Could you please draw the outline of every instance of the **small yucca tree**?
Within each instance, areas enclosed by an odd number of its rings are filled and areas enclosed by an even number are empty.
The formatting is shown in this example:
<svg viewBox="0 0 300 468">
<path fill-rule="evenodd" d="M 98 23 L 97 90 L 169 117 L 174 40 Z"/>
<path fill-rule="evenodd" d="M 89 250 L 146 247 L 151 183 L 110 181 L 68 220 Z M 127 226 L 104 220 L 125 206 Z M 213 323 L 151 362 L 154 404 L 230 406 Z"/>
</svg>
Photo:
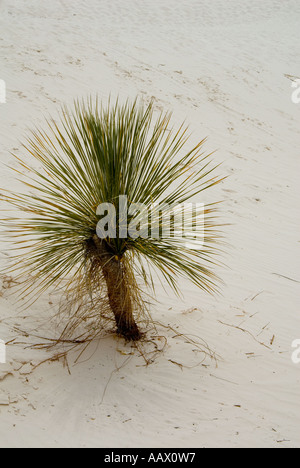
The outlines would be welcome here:
<svg viewBox="0 0 300 468">
<path fill-rule="evenodd" d="M 189 137 L 184 126 L 174 130 L 170 125 L 171 114 L 162 113 L 154 120 L 153 102 L 145 108 L 137 102 L 111 105 L 105 108 L 97 102 L 76 102 L 73 111 L 63 107 L 59 122 L 49 119 L 47 131 L 35 130 L 24 145 L 25 154 L 20 158 L 18 172 L 27 188 L 24 194 L 7 193 L 5 199 L 23 212 L 22 219 L 18 217 L 7 219 L 9 232 L 21 249 L 16 256 L 16 265 L 24 279 L 25 291 L 40 291 L 67 279 L 67 288 L 76 292 L 82 288 L 99 301 L 86 303 L 87 308 L 99 305 L 98 315 L 112 311 L 118 333 L 127 340 L 138 341 L 142 335 L 137 324 L 143 306 L 143 302 L 137 278 L 141 278 L 148 286 L 153 287 L 152 267 L 156 268 L 171 287 L 178 293 L 178 278 L 186 277 L 203 290 L 210 292 L 215 291 L 216 277 L 211 268 L 218 238 L 215 221 L 215 204 L 207 205 L 201 215 L 201 229 L 194 233 L 192 227 L 200 220 L 199 213 L 190 206 L 184 212 L 186 229 L 183 234 L 179 220 L 183 220 L 181 207 L 189 200 L 220 181 L 213 174 L 214 168 L 202 151 L 204 140 L 191 149 L 185 150 Z M 165 213 L 169 214 L 169 235 L 161 235 L 166 225 Z M 162 211 L 156 210 L 152 220 L 153 208 L 158 204 L 164 207 Z M 107 309 L 100 300 L 100 296 L 107 298 Z M 131 208 L 124 211 L 124 199 Z M 32 157 L 36 160 L 34 165 L 28 162 Z M 152 221 L 152 228 L 148 226 L 148 221 Z M 70 300 L 70 309 L 74 306 Z"/>
</svg>

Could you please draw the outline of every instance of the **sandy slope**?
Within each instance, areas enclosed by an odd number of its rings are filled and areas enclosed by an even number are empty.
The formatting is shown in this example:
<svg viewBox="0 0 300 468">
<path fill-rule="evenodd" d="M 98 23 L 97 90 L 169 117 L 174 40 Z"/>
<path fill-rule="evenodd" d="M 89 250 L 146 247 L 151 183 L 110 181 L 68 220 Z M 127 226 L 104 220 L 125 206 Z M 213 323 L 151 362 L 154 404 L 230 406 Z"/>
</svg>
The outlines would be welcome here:
<svg viewBox="0 0 300 468">
<path fill-rule="evenodd" d="M 218 149 L 215 159 L 223 162 L 223 172 L 231 177 L 215 191 L 214 197 L 224 199 L 224 218 L 232 225 L 225 230 L 231 247 L 225 260 L 230 268 L 220 271 L 226 283 L 220 298 L 206 297 L 187 283 L 182 284 L 185 299 L 181 302 L 156 287 L 160 304 L 153 308 L 153 316 L 188 333 L 199 335 L 222 357 L 217 367 L 208 359 L 200 366 L 182 370 L 175 362 L 190 366 L 197 364 L 201 356 L 182 340 L 169 337 L 169 346 L 151 367 L 144 367 L 141 359 L 123 354 L 131 350 L 112 338 L 106 338 L 77 365 L 71 367 L 71 375 L 58 363 L 46 364 L 31 372 L 33 365 L 45 355 L 20 346 L 8 347 L 8 365 L 0 365 L 0 446 L 69 446 L 244 447 L 293 447 L 300 446 L 299 367 L 291 362 L 291 342 L 300 336 L 299 301 L 300 283 L 299 246 L 299 128 L 300 106 L 291 102 L 291 82 L 285 75 L 299 76 L 299 32 L 300 9 L 298 0 L 226 0 L 155 0 L 140 2 L 136 0 L 82 1 L 53 0 L 49 2 L 17 0 L 0 0 L 0 42 L 1 58 L 0 79 L 7 81 L 7 105 L 0 105 L 1 163 L 13 162 L 8 152 L 19 150 L 26 126 L 43 122 L 42 115 L 55 112 L 59 104 L 95 92 L 105 99 L 110 94 L 124 98 L 138 94 L 145 99 L 155 96 L 157 106 L 174 110 L 174 120 L 188 119 L 197 138 L 208 135 L 207 151 Z M 13 336 L 8 324 L 15 324 L 28 330 L 42 330 L 50 310 L 49 297 L 45 297 L 29 311 L 18 313 L 9 292 L 10 284 L 2 281 L 0 300 L 0 338 L 7 341 Z M 11 186 L 15 181 L 2 165 L 1 186 Z M 5 265 L 6 254 L 0 251 L 1 266 Z"/>
</svg>

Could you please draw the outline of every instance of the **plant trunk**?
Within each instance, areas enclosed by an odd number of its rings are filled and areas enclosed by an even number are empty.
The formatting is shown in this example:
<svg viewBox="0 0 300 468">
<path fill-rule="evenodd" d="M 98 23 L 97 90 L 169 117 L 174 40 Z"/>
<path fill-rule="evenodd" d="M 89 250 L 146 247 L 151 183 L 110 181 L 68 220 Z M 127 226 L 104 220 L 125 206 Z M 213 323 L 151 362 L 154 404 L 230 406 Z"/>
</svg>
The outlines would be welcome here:
<svg viewBox="0 0 300 468">
<path fill-rule="evenodd" d="M 122 262 L 111 253 L 108 250 L 104 242 L 100 240 L 96 235 L 93 239 L 96 246 L 107 288 L 110 307 L 114 315 L 117 327 L 117 333 L 124 337 L 128 341 L 136 341 L 140 339 L 141 335 L 133 315 L 133 306 L 131 298 L 130 289 L 129 285 L 128 285 Z"/>
</svg>

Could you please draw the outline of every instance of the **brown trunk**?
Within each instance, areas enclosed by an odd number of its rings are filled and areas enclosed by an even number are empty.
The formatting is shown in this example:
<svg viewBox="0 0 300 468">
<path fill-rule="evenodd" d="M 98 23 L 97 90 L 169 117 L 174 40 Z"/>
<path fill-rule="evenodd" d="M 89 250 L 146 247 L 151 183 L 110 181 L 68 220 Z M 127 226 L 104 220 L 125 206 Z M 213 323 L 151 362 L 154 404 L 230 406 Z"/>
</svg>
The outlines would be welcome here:
<svg viewBox="0 0 300 468">
<path fill-rule="evenodd" d="M 133 307 L 129 287 L 124 272 L 124 268 L 121 261 L 110 253 L 103 242 L 95 235 L 93 239 L 96 246 L 104 277 L 106 281 L 107 288 L 110 307 L 114 315 L 117 326 L 117 332 L 129 341 L 136 341 L 140 339 L 141 335 L 133 315 Z"/>
</svg>

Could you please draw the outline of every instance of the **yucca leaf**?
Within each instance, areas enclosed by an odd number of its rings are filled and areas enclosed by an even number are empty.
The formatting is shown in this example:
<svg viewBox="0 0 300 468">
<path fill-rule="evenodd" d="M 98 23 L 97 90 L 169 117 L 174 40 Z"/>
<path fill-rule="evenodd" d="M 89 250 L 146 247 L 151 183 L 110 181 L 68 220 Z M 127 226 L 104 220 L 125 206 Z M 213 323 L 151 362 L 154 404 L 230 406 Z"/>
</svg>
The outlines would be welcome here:
<svg viewBox="0 0 300 468">
<path fill-rule="evenodd" d="M 15 170 L 26 189 L 21 195 L 3 191 L 5 200 L 19 210 L 20 214 L 5 221 L 6 227 L 18 248 L 16 262 L 21 274 L 26 276 L 26 288 L 44 289 L 71 275 L 75 282 L 77 275 L 82 274 L 86 259 L 86 242 L 95 235 L 98 221 L 97 208 L 101 203 L 111 203 L 118 209 L 119 197 L 125 195 L 130 203 L 142 203 L 149 208 L 156 203 L 173 205 L 182 204 L 198 196 L 201 203 L 201 193 L 223 180 L 214 175 L 217 166 L 210 163 L 211 155 L 203 154 L 204 138 L 194 147 L 188 149 L 189 139 L 188 129 L 184 124 L 177 129 L 171 128 L 171 114 L 161 112 L 155 120 L 153 101 L 145 108 L 137 102 L 104 106 L 90 99 L 84 102 L 76 101 L 72 111 L 63 106 L 59 122 L 49 118 L 46 124 L 47 130 L 35 129 L 27 140 L 22 157 L 16 157 L 18 166 Z M 109 238 L 106 243 L 117 258 L 127 257 L 148 287 L 154 285 L 151 267 L 156 268 L 171 287 L 178 293 L 178 278 L 186 277 L 203 290 L 210 292 L 215 291 L 217 279 L 213 271 L 219 238 L 216 204 L 212 203 L 205 208 L 205 233 L 203 246 L 199 251 L 186 248 L 187 239 L 176 236 L 162 239 L 146 238 Z M 31 284 L 32 272 L 35 283 Z"/>
</svg>

